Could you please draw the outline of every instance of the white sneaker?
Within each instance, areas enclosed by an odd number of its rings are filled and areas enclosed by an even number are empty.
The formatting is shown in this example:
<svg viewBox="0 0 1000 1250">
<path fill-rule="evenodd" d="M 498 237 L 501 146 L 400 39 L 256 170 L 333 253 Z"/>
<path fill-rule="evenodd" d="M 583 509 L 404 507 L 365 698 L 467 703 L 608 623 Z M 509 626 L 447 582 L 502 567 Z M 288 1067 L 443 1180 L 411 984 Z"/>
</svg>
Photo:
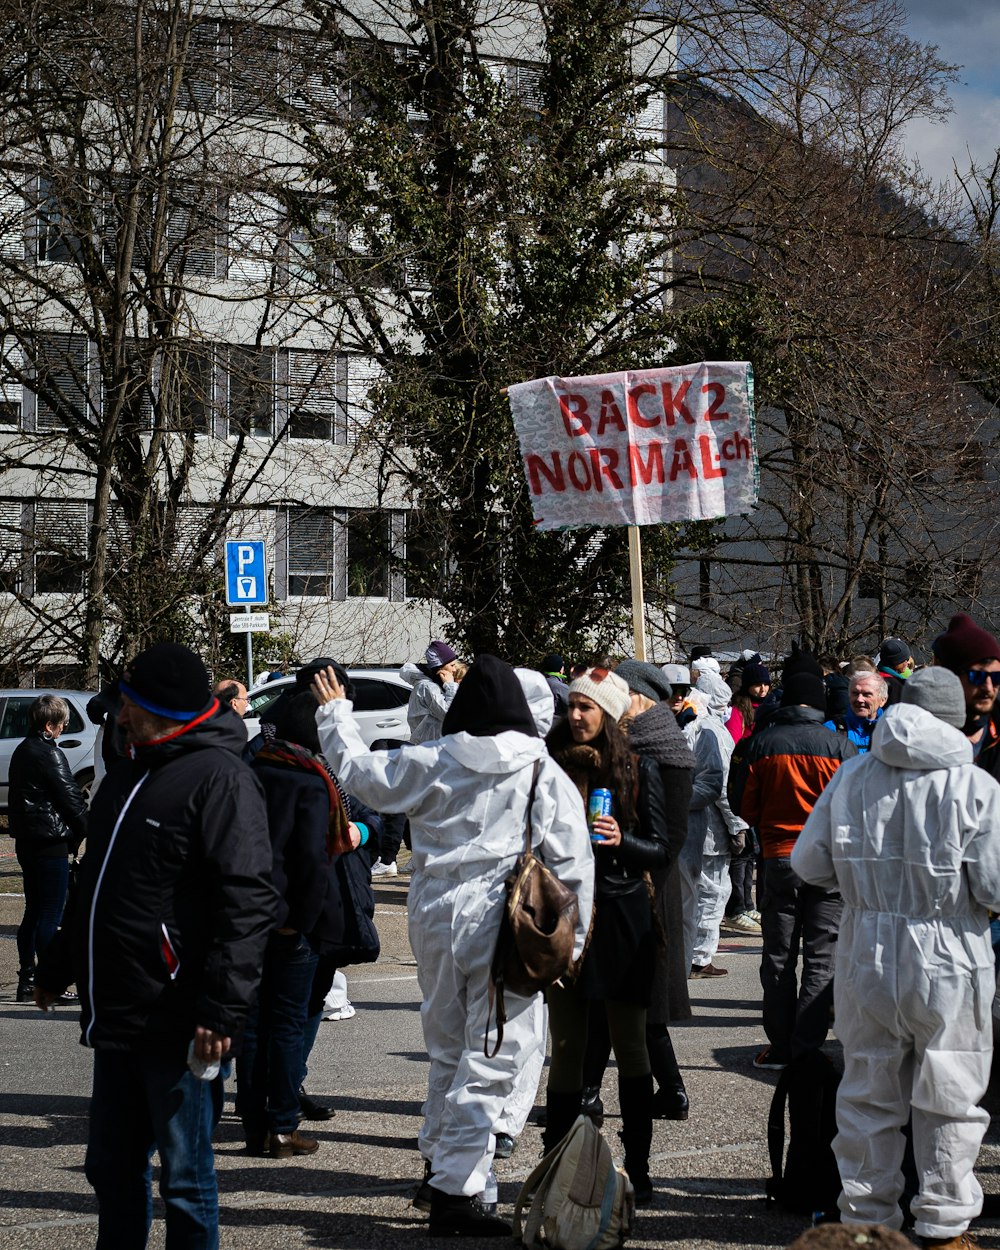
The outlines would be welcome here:
<svg viewBox="0 0 1000 1250">
<path fill-rule="evenodd" d="M 340 1021 L 347 1020 L 353 1017 L 356 1013 L 354 1005 L 347 1003 L 342 1006 L 323 1011 L 321 1019 L 325 1021 Z"/>
<path fill-rule="evenodd" d="M 389 863 L 385 863 L 378 859 L 373 865 L 371 869 L 371 874 L 373 877 L 378 876 L 394 876 L 398 875 L 398 867 L 395 861 Z"/>
<path fill-rule="evenodd" d="M 725 931 L 750 934 L 761 934 L 761 925 L 747 912 L 733 917 L 724 919 L 721 926 Z"/>
</svg>

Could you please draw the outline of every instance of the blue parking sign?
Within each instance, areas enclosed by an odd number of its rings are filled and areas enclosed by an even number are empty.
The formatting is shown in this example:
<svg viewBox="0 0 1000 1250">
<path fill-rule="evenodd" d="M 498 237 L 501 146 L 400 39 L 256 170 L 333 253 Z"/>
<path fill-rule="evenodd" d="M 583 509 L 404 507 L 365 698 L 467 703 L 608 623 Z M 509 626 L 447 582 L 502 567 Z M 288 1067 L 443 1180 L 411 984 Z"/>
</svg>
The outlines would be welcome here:
<svg viewBox="0 0 1000 1250">
<path fill-rule="evenodd" d="M 264 539 L 240 539 L 225 541 L 226 589 L 227 604 L 233 606 L 250 606 L 267 604 L 268 598 L 267 573 Z"/>
</svg>

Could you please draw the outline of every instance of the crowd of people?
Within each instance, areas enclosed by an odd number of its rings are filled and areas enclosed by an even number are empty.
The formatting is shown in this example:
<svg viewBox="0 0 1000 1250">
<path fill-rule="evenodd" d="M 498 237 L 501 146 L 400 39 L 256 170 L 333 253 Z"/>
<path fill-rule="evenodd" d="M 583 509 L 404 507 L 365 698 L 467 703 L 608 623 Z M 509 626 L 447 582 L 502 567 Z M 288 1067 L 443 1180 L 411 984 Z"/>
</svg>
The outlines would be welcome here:
<svg viewBox="0 0 1000 1250">
<path fill-rule="evenodd" d="M 391 751 L 366 747 L 353 716 L 349 674 L 328 656 L 304 665 L 248 743 L 241 682 L 211 683 L 203 661 L 185 646 L 159 643 L 135 657 L 103 701 L 102 775 L 87 804 L 57 747 L 68 713 L 62 699 L 41 695 L 11 765 L 10 824 L 26 889 L 17 998 L 45 1008 L 78 992 L 83 1040 L 95 1053 L 86 1173 L 99 1198 L 99 1247 L 144 1247 L 151 1223 L 151 1152 L 159 1150 L 169 1248 L 218 1246 L 218 1203 L 211 1141 L 232 1057 L 247 1151 L 278 1159 L 317 1152 L 301 1121 L 331 1114 L 305 1093 L 308 1058 L 339 969 L 378 956 L 371 877 L 396 873 L 400 844 L 409 846 L 408 936 L 416 959 L 429 1070 L 414 1201 L 436 1234 L 501 1238 L 512 1231 L 490 1198 L 492 1160 L 515 1149 L 551 1053 L 544 1093 L 544 1149 L 553 1150 L 582 1112 L 602 1123 L 604 1071 L 614 1051 L 626 1171 L 639 1206 L 654 1198 L 649 1166 L 653 1118 L 687 1119 L 691 1108 L 668 1030 L 691 1015 L 689 981 L 724 978 L 719 934 L 760 935 L 764 1047 L 753 1064 L 777 1071 L 822 1052 L 832 1021 L 845 1053 L 834 1148 L 842 1183 L 841 1220 L 901 1228 L 904 1131 L 910 1123 L 918 1184 L 908 1208 L 925 1246 L 960 1250 L 983 1199 L 973 1168 L 988 1118 L 979 1106 L 989 1080 L 995 976 L 989 911 L 1000 911 L 1000 643 L 963 613 L 933 641 L 931 664 L 918 670 L 905 640 L 884 639 L 874 657 L 815 656 L 796 645 L 777 662 L 749 650 L 729 664 L 698 647 L 683 665 L 596 656 L 568 670 L 554 653 L 532 670 L 481 654 L 467 667 L 450 644 L 433 639 L 419 665 L 406 666 L 411 744 Z M 492 962 L 510 873 L 526 842 L 578 901 L 573 969 L 543 995 L 507 992 L 502 1031 L 493 1010 Z M 68 903 L 70 862 L 86 839 Z"/>
</svg>

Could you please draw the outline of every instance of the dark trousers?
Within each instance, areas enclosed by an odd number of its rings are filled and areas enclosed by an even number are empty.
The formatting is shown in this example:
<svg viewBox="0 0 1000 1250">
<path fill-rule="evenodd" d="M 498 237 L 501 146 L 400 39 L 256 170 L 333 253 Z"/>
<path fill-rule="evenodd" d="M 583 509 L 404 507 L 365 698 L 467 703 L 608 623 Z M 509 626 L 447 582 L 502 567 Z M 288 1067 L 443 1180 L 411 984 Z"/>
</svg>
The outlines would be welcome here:
<svg viewBox="0 0 1000 1250">
<path fill-rule="evenodd" d="M 729 867 L 732 889 L 725 913 L 727 917 L 732 918 L 754 910 L 753 895 L 754 859 L 751 849 L 747 848 L 739 856 L 732 859 Z"/>
<path fill-rule="evenodd" d="M 145 1247 L 152 1218 L 151 1157 L 155 1148 L 159 1153 L 161 1171 L 159 1189 L 165 1204 L 167 1250 L 217 1250 L 219 1242 L 217 1190 L 211 1136 L 221 1110 L 222 1076 L 208 1082 L 197 1079 L 187 1068 L 186 1055 L 173 1058 L 99 1050 L 95 1051 L 89 1139 L 84 1168 L 97 1196 L 99 1207 L 97 1250 L 141 1250 Z"/>
<path fill-rule="evenodd" d="M 785 1061 L 822 1046 L 828 1033 L 833 993 L 833 972 L 842 903 L 840 894 L 806 884 L 793 872 L 788 858 L 763 860 L 766 881 L 762 914 L 762 956 L 760 977 L 763 993 L 763 1027 L 777 1060 Z M 800 950 L 802 957 L 801 985 L 797 985 L 797 966 Z"/>
<path fill-rule="evenodd" d="M 69 863 L 66 856 L 44 856 L 32 855 L 17 848 L 17 857 L 22 873 L 25 901 L 23 918 L 17 932 L 17 947 L 20 970 L 27 973 L 34 968 L 36 955 L 40 956 L 52 940 L 61 922 L 67 894 L 69 875 Z"/>
<path fill-rule="evenodd" d="M 410 848 L 409 825 L 406 816 L 402 814 L 384 814 L 379 858 L 382 863 L 389 864 L 395 862 L 401 845 L 405 842 L 406 846 Z"/>
<path fill-rule="evenodd" d="M 303 1048 L 309 999 L 318 957 L 302 934 L 274 934 L 270 937 L 265 957 L 257 1003 L 248 1016 L 241 1056 L 237 1060 L 237 1107 L 248 1141 L 262 1138 L 268 1132 L 288 1134 L 296 1129 L 299 1118 L 299 1088 L 302 1080 Z"/>
</svg>

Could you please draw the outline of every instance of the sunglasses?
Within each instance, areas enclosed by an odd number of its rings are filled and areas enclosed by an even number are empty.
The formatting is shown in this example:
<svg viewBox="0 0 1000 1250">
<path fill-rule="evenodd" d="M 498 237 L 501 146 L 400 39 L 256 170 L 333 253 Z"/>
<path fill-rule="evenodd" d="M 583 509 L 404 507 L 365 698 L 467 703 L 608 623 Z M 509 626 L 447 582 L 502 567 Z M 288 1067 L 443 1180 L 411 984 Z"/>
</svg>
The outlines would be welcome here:
<svg viewBox="0 0 1000 1250">
<path fill-rule="evenodd" d="M 972 669 L 974 670 L 968 670 L 966 674 L 969 684 L 974 687 L 985 685 L 988 681 L 992 683 L 994 689 L 1000 689 L 1000 671 L 989 671 Z"/>
<path fill-rule="evenodd" d="M 585 664 L 578 664 L 571 669 L 571 676 L 575 679 L 589 673 L 589 678 L 596 684 L 598 684 L 608 677 L 611 670 L 603 667 L 595 667 L 591 668 Z"/>
<path fill-rule="evenodd" d="M 690 694 L 691 686 L 671 683 L 671 688 L 673 693 L 672 698 L 685 698 Z"/>
</svg>

